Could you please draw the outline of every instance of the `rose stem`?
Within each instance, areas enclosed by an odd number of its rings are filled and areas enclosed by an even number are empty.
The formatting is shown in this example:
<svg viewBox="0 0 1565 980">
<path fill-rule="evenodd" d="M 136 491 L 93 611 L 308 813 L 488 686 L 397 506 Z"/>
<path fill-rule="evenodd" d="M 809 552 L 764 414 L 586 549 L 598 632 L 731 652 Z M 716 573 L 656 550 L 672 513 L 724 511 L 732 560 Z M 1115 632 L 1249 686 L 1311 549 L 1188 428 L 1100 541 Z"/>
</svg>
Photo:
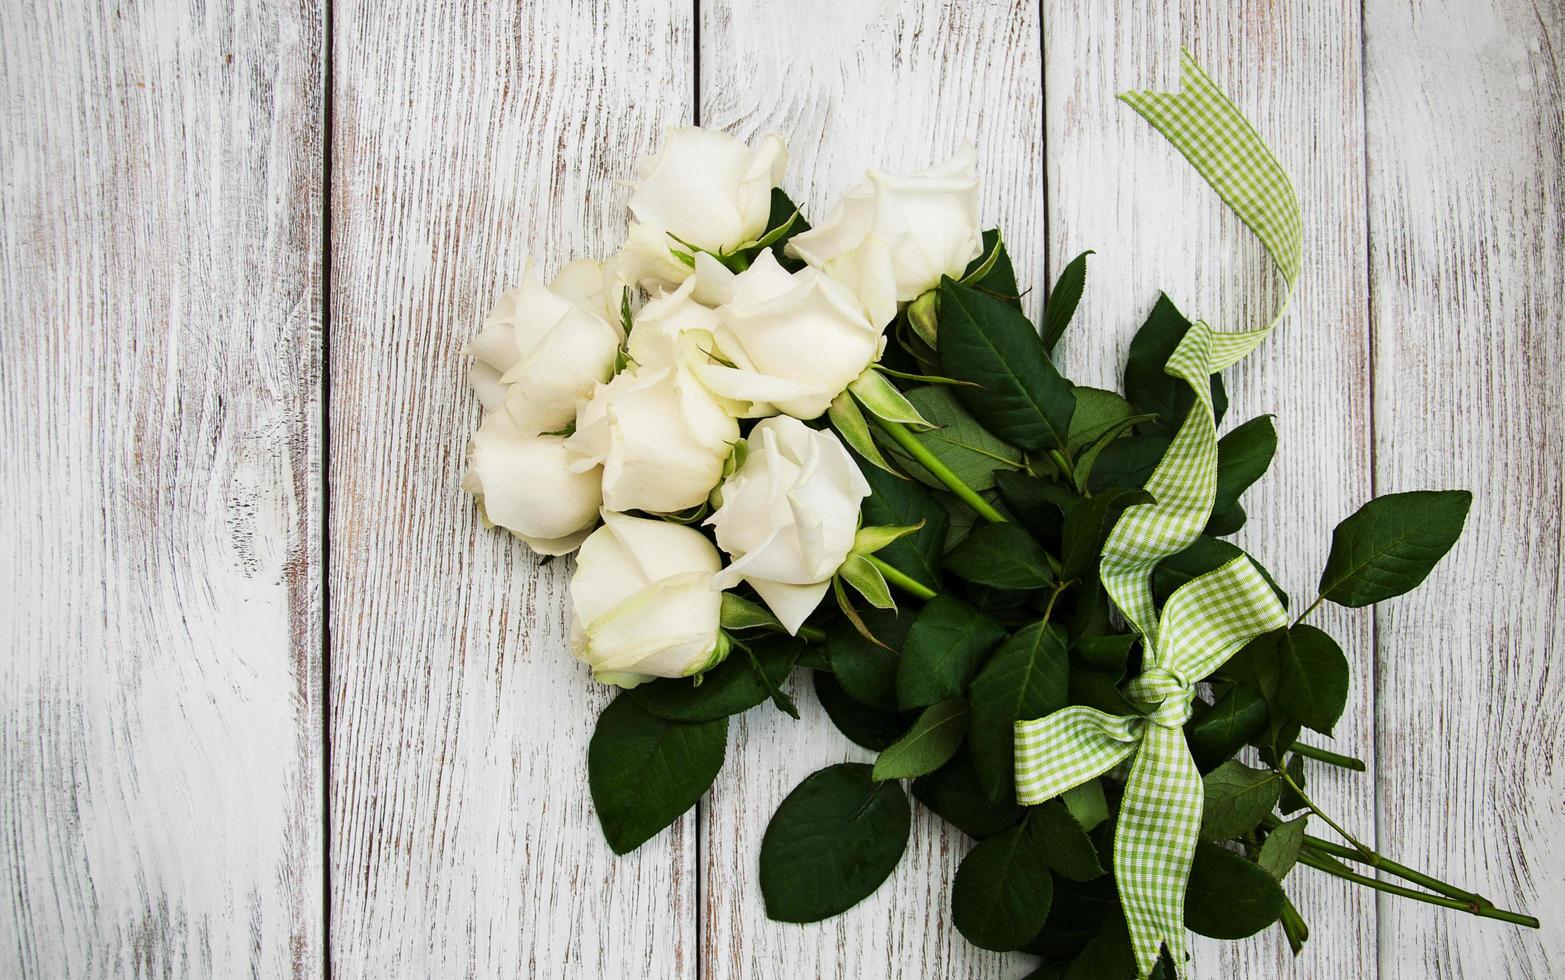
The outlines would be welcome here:
<svg viewBox="0 0 1565 980">
<path fill-rule="evenodd" d="M 1319 841 L 1318 849 L 1323 852 L 1357 861 L 1431 889 L 1462 902 L 1463 906 L 1492 907 L 1492 903 L 1478 895 L 1386 858 L 1365 845 L 1324 812 L 1302 789 L 1286 770 L 1274 769 L 1289 786 L 1310 811 L 1317 815 L 1350 844 L 1351 848 L 1325 841 Z M 1312 837 L 1308 846 L 1318 846 Z"/>
<path fill-rule="evenodd" d="M 918 598 L 926 601 L 935 598 L 938 593 L 875 556 L 867 554 L 866 559 L 882 574 L 888 583 L 895 585 L 901 589 Z"/>
<path fill-rule="evenodd" d="M 1294 742 L 1289 749 L 1299 755 L 1328 764 L 1357 772 L 1366 772 L 1366 764 L 1361 760 L 1300 742 Z"/>
<path fill-rule="evenodd" d="M 1415 883 L 1468 904 L 1491 905 L 1487 900 L 1471 892 L 1461 889 L 1373 852 L 1366 854 L 1355 849 L 1310 835 L 1305 835 L 1306 847 L 1329 855 L 1355 861 Z M 1269 831 L 1281 823 L 1277 817 L 1269 815 L 1262 821 Z"/>
<path fill-rule="evenodd" d="M 903 424 L 876 417 L 877 423 L 911 456 L 983 519 L 992 523 L 1004 523 L 1007 519 L 927 449 Z"/>
<path fill-rule="evenodd" d="M 1426 893 L 1359 874 L 1314 856 L 1306 851 L 1299 854 L 1299 861 L 1305 865 L 1357 884 L 1390 894 L 1413 899 L 1429 904 L 1468 912 L 1476 916 L 1500 920 L 1537 929 L 1541 925 L 1535 917 L 1444 896 Z"/>
</svg>

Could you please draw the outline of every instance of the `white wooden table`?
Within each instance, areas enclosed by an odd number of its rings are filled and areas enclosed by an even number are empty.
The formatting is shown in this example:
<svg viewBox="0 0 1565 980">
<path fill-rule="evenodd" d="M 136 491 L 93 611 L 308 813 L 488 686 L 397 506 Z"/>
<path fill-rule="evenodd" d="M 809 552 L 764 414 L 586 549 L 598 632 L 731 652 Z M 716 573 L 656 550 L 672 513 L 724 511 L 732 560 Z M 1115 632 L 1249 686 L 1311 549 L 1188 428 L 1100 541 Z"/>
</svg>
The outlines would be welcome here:
<svg viewBox="0 0 1565 980">
<path fill-rule="evenodd" d="M 1174 85 L 1184 43 L 1250 114 L 1296 180 L 1306 209 L 1306 275 L 1289 321 L 1230 377 L 1236 418 L 1278 413 L 1279 464 L 1246 500 L 1253 518 L 1242 538 L 1297 596 L 1311 591 L 1334 524 L 1375 492 L 1465 485 L 1477 493 L 1467 535 L 1423 590 L 1374 610 L 1324 616 L 1357 668 L 1337 747 L 1371 761 L 1373 775 L 1315 775 L 1325 801 L 1385 851 L 1545 919 L 1541 934 L 1367 893 L 1301 869 L 1288 885 L 1314 936 L 1296 963 L 1275 930 L 1240 945 L 1199 944 L 1203 977 L 1548 977 L 1565 961 L 1565 596 L 1560 567 L 1565 446 L 1565 172 L 1561 0 L 1083 0 L 942 2 L 642 0 L 312 0 L 218 3 L 17 0 L 0 5 L 0 636 L 0 977 L 1020 977 L 1027 958 L 976 952 L 950 927 L 948 885 L 968 841 L 925 813 L 895 877 L 851 913 L 810 928 L 767 922 L 756 890 L 756 848 L 774 805 L 810 770 L 864 754 L 835 733 L 807 691 L 799 723 L 761 707 L 734 724 L 728 764 L 700 808 L 630 857 L 613 858 L 600 836 L 584 783 L 584 746 L 605 695 L 564 652 L 565 562 L 541 568 L 522 546 L 483 529 L 456 481 L 476 413 L 457 350 L 530 251 L 550 265 L 618 246 L 627 176 L 668 125 L 696 120 L 748 137 L 772 129 L 791 139 L 788 189 L 816 215 L 867 166 L 919 167 L 969 138 L 980 148 L 986 218 L 1003 226 L 1036 313 L 1045 286 L 1076 251 L 1095 247 L 1087 297 L 1061 356 L 1078 381 L 1112 386 L 1133 330 L 1162 287 L 1188 310 L 1223 322 L 1266 311 L 1274 297 L 1260 249 L 1153 131 L 1113 99 L 1120 88 Z"/>
</svg>

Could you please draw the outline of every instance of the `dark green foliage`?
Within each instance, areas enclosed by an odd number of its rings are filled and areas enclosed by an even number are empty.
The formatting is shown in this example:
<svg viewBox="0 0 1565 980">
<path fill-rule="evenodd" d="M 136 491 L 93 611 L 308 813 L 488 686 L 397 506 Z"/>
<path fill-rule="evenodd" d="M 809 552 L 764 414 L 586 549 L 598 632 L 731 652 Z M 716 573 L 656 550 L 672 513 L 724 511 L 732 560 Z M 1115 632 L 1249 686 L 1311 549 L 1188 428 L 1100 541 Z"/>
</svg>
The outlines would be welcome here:
<svg viewBox="0 0 1565 980">
<path fill-rule="evenodd" d="M 1165 294 L 1161 296 L 1132 341 L 1127 357 L 1124 379 L 1126 397 L 1141 411 L 1155 414 L 1156 420 L 1145 425 L 1146 432 L 1172 437 L 1195 401 L 1194 394 L 1183 380 L 1167 374 L 1164 369 L 1168 360 L 1191 325 Z M 1226 411 L 1227 396 L 1220 378 L 1214 375 L 1212 379 L 1212 397 L 1215 418 L 1220 422 Z"/>
<path fill-rule="evenodd" d="M 1343 606 L 1359 607 L 1404 594 L 1420 584 L 1455 543 L 1462 531 L 1472 498 L 1468 491 L 1419 491 L 1378 496 L 1336 527 L 1331 549 L 1320 583 L 1320 595 Z"/>
<path fill-rule="evenodd" d="M 1063 633 L 1057 626 L 1036 622 L 1017 631 L 1000 646 L 972 682 L 970 689 L 969 750 L 989 799 L 1000 802 L 1013 792 L 1014 746 L 1013 727 L 1016 721 L 1041 717 L 1067 705 L 1069 667 Z"/>
<path fill-rule="evenodd" d="M 904 709 L 920 707 L 951 698 L 963 697 L 985 654 L 1004 638 L 1005 632 L 999 625 L 967 604 L 946 596 L 938 596 L 926 604 L 915 616 L 904 643 L 896 677 L 896 704 Z"/>
<path fill-rule="evenodd" d="M 715 778 L 724 760 L 727 736 L 727 717 L 701 723 L 671 722 L 647 711 L 625 693 L 609 704 L 600 716 L 588 749 L 589 788 L 605 837 L 616 853 L 628 853 L 666 827 L 694 805 Z"/>
<path fill-rule="evenodd" d="M 894 742 L 906 731 L 914 718 L 911 714 L 883 711 L 860 703 L 846 693 L 831 673 L 817 670 L 813 672 L 813 684 L 816 695 L 833 723 L 842 734 L 855 743 L 872 751 L 883 750 Z"/>
<path fill-rule="evenodd" d="M 1000 951 L 1019 949 L 1041 930 L 1048 915 L 1052 896 L 1052 879 L 1042 848 L 1026 826 L 1016 826 L 981 841 L 962 861 L 952 887 L 952 917 L 957 927 L 968 940 L 981 948 Z"/>
<path fill-rule="evenodd" d="M 904 851 L 911 824 L 910 806 L 899 782 L 874 782 L 868 765 L 842 764 L 823 769 L 806 778 L 781 804 L 769 824 L 760 849 L 760 884 L 768 916 L 775 921 L 813 922 L 841 913 L 875 891 L 894 869 Z"/>
<path fill-rule="evenodd" d="M 1032 325 L 1012 305 L 946 278 L 940 285 L 940 322 L 938 348 L 941 367 L 948 376 L 970 384 L 955 388 L 958 397 L 983 426 L 1004 440 L 1027 451 L 1064 447 L 1075 402 L 1071 385 L 1057 372 Z"/>
</svg>

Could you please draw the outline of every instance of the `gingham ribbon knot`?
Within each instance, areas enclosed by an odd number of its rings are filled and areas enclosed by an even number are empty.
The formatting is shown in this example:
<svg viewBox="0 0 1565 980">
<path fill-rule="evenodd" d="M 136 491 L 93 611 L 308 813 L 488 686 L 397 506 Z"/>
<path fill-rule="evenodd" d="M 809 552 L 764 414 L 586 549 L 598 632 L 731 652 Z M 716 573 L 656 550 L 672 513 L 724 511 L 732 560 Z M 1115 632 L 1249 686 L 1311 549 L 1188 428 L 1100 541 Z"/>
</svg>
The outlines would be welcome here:
<svg viewBox="0 0 1565 980">
<path fill-rule="evenodd" d="M 1166 946 L 1178 976 L 1185 972 L 1184 895 L 1202 818 L 1203 785 L 1182 730 L 1193 709 L 1194 687 L 1254 637 L 1288 625 L 1284 608 L 1256 565 L 1243 555 L 1182 585 L 1158 611 L 1150 580 L 1156 564 L 1194 543 L 1208 523 L 1215 497 L 1218 449 L 1209 375 L 1241 360 L 1267 336 L 1282 314 L 1281 309 L 1268 327 L 1221 333 L 1200 320 L 1192 324 L 1167 362 L 1165 372 L 1188 383 L 1196 399 L 1146 486 L 1152 502 L 1127 508 L 1110 532 L 1102 553 L 1100 576 L 1108 596 L 1142 640 L 1142 672 L 1123 689 L 1128 698 L 1147 706 L 1147 714 L 1117 715 L 1079 704 L 1015 725 L 1015 775 L 1018 802 L 1032 805 L 1130 763 L 1114 834 L 1114 874 L 1140 978 L 1150 975 Z M 1289 287 L 1283 311 L 1297 277 L 1302 253 L 1301 218 L 1295 192 L 1285 173 L 1249 123 L 1186 52 L 1179 93 L 1128 92 L 1120 96 L 1174 144 L 1263 243 Z"/>
<path fill-rule="evenodd" d="M 1154 668 L 1139 676 L 1125 688 L 1126 697 L 1134 701 L 1158 706 L 1146 716 L 1148 722 L 1171 728 L 1181 728 L 1189 719 L 1193 711 L 1194 687 L 1176 674 L 1163 668 Z"/>
</svg>

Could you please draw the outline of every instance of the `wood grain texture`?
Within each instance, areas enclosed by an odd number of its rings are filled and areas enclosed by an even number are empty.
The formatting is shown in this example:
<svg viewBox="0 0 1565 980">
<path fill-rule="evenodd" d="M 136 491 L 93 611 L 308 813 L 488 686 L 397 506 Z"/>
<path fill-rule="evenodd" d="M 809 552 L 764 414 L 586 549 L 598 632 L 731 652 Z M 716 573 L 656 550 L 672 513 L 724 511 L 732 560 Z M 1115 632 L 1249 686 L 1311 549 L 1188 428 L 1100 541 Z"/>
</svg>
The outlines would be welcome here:
<svg viewBox="0 0 1565 980">
<path fill-rule="evenodd" d="M 908 173 L 948 157 L 965 139 L 978 145 L 983 221 L 1000 225 L 1020 269 L 1041 263 L 1043 228 L 1040 26 L 1035 3 L 872 3 L 808 2 L 702 3 L 700 100 L 702 123 L 748 137 L 774 130 L 789 138 L 790 166 L 784 185 L 810 216 L 822 216 L 870 167 Z M 1008 977 L 1021 973 L 1031 957 L 983 952 L 965 941 L 950 921 L 950 887 L 957 865 L 970 847 L 968 839 L 918 805 L 909 847 L 893 877 L 861 905 L 825 923 L 800 927 L 766 919 L 757 881 L 757 856 L 766 825 L 781 800 L 809 773 L 839 761 L 872 759 L 834 729 L 800 670 L 795 692 L 803 717 L 797 722 L 766 706 L 746 714 L 734 727 L 728 762 L 703 809 L 701 941 L 705 976 L 724 979 L 744 977 Z M 1041 290 L 1027 297 L 1031 313 L 1039 310 Z"/>
<path fill-rule="evenodd" d="M 1255 124 L 1295 182 L 1305 217 L 1304 272 L 1289 316 L 1261 349 L 1224 375 L 1232 401 L 1225 428 L 1264 413 L 1275 413 L 1280 446 L 1273 468 L 1244 498 L 1251 521 L 1235 539 L 1270 569 L 1300 609 L 1312 602 L 1333 526 L 1370 496 L 1368 311 L 1359 12 L 1356 4 L 1340 1 L 1283 4 L 1159 3 L 1051 0 L 1045 16 L 1050 282 L 1073 255 L 1092 247 L 1086 295 L 1060 350 L 1064 368 L 1077 381 L 1116 388 L 1130 339 L 1162 289 L 1188 314 L 1230 329 L 1265 324 L 1276 308 L 1282 290 L 1261 245 L 1154 129 L 1114 97 L 1127 88 L 1177 89 L 1180 45 L 1186 46 Z M 1304 956 L 1295 961 L 1277 927 L 1241 944 L 1200 940 L 1193 947 L 1198 976 L 1358 978 L 1374 975 L 1376 931 L 1373 895 L 1302 868 L 1287 879 L 1287 891 L 1312 930 Z M 1312 740 L 1375 763 L 1372 731 L 1375 697 L 1371 614 L 1322 609 L 1311 620 L 1337 637 L 1355 670 L 1349 704 L 1333 741 Z M 1374 835 L 1375 780 L 1310 763 L 1311 794 L 1334 816 L 1368 840 Z"/>
<path fill-rule="evenodd" d="M 1382 604 L 1378 618 L 1380 791 L 1379 826 L 1388 848 L 1507 907 L 1526 907 L 1544 921 L 1538 933 L 1407 903 L 1381 903 L 1381 974 L 1389 979 L 1557 976 L 1565 951 L 1559 925 L 1565 902 L 1565 746 L 1561 554 L 1562 470 L 1565 466 L 1565 274 L 1565 127 L 1561 120 L 1565 4 L 1500 0 L 1408 4 L 1370 0 L 1366 14 L 1377 484 L 1380 492 L 1468 486 L 1476 497 L 1463 539 L 1418 592 Z"/>
<path fill-rule="evenodd" d="M 312 3 L 229 6 L 162 2 L 5 4 L 0 10 L 0 327 L 5 355 L 0 361 L 0 603 L 0 772 L 1 975 L 9 977 L 315 977 L 323 974 L 319 393 L 322 64 L 320 7 Z"/>
<path fill-rule="evenodd" d="M 472 500 L 458 490 L 465 441 L 479 418 L 459 352 L 502 287 L 517 281 L 529 250 L 548 274 L 572 257 L 607 254 L 623 241 L 625 182 L 667 125 L 690 120 L 693 54 L 689 3 L 565 2 L 490 5 L 438 1 L 385 4 L 344 0 L 335 4 L 331 452 L 331 710 L 332 962 L 334 977 L 687 977 L 696 974 L 693 816 L 627 857 L 613 857 L 597 825 L 585 781 L 586 742 L 607 694 L 565 650 L 567 561 L 541 567 L 522 544 L 481 526 Z"/>
</svg>

